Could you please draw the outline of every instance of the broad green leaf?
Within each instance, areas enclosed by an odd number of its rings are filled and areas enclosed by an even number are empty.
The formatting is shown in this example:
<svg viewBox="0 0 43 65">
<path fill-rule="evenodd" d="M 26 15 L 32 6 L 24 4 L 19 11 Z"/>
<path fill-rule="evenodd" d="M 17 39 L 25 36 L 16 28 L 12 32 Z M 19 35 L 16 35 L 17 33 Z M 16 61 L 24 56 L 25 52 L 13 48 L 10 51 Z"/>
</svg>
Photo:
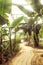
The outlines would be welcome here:
<svg viewBox="0 0 43 65">
<path fill-rule="evenodd" d="M 24 17 L 22 15 L 20 18 L 19 16 L 16 20 L 15 18 L 11 25 L 12 26 L 14 27 L 22 21 Z"/>
<path fill-rule="evenodd" d="M 21 5 L 16 4 L 16 6 L 28 16 L 30 16 L 30 17 L 34 15 L 34 12 L 32 12 L 28 10 Z"/>
<path fill-rule="evenodd" d="M 6 12 L 7 13 L 10 13 L 11 9 L 11 6 L 12 0 L 0 0 L 0 15 L 4 16 Z"/>
</svg>

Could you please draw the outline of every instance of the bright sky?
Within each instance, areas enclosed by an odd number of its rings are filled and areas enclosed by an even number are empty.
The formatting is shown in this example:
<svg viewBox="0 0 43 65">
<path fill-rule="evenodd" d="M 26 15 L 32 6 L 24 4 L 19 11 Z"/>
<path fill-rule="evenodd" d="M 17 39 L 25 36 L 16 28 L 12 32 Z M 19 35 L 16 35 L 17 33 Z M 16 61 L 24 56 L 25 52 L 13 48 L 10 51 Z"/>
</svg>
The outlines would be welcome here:
<svg viewBox="0 0 43 65">
<path fill-rule="evenodd" d="M 21 5 L 25 5 L 23 4 L 27 5 L 27 2 L 24 0 L 12 0 L 12 3 L 20 4 Z"/>
</svg>

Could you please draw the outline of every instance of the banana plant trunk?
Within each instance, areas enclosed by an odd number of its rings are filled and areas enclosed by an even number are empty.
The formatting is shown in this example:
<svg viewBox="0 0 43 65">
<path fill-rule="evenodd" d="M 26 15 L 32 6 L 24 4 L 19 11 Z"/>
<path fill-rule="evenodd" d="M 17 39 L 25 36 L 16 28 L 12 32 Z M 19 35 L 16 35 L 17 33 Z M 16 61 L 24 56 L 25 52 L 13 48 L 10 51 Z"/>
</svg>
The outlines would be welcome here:
<svg viewBox="0 0 43 65">
<path fill-rule="evenodd" d="M 28 45 L 31 43 L 30 38 L 31 40 L 30 36 L 31 35 L 29 35 Z"/>
<path fill-rule="evenodd" d="M 37 47 L 38 47 L 39 41 L 38 34 L 34 33 L 34 46 Z"/>
<path fill-rule="evenodd" d="M 28 32 L 28 45 L 30 45 L 31 41 L 31 34 L 30 36 Z"/>
</svg>

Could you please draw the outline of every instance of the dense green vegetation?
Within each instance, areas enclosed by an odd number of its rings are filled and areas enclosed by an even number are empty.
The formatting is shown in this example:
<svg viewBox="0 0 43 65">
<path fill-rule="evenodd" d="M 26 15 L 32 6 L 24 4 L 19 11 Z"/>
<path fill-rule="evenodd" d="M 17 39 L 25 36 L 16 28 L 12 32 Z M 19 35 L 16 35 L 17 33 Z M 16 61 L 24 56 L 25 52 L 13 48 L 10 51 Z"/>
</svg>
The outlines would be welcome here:
<svg viewBox="0 0 43 65">
<path fill-rule="evenodd" d="M 19 42 L 20 42 L 20 40 L 18 36 L 16 36 L 15 28 L 19 24 L 20 21 L 22 21 L 23 18 L 23 16 L 19 17 L 16 19 L 13 20 L 12 24 L 10 25 L 10 23 L 8 19 L 5 18 L 8 16 L 6 15 L 7 12 L 9 14 L 11 12 L 12 1 L 11 0 L 6 0 L 6 3 L 5 3 L 5 0 L 0 0 L 0 54 L 1 56 L 0 56 L 0 65 L 2 62 L 5 62 L 8 61 L 9 57 L 11 57 L 12 56 L 12 54 L 16 54 L 19 51 Z M 13 39 L 11 38 L 12 37 L 12 34 L 14 36 Z M 6 24 L 6 26 L 4 24 Z M 14 31 L 12 32 L 12 30 Z M 4 60 L 2 61 L 2 60 Z M 4 25 L 4 26 L 3 25 Z M 5 26 L 5 27 L 4 26 Z M 14 30 L 13 29 L 14 29 Z M 2 57 L 3 56 L 3 57 Z"/>
<path fill-rule="evenodd" d="M 30 5 L 32 6 L 33 9 L 33 11 L 30 11 L 25 8 L 24 8 L 24 6 L 17 4 L 14 5 L 17 6 L 23 13 L 27 15 L 27 17 L 23 16 L 17 18 L 18 18 L 13 20 L 11 25 L 8 19 L 6 19 L 7 16 L 6 14 L 7 13 L 9 14 L 11 12 L 12 1 L 11 0 L 6 0 L 6 3 L 5 3 L 5 0 L 0 0 L 0 55 L 1 55 L 1 57 L 0 57 L 0 65 L 2 63 L 2 58 L 4 60 L 4 62 L 8 61 L 8 58 L 11 57 L 13 54 L 16 54 L 16 52 L 18 52 L 19 49 L 19 44 L 21 42 L 21 36 L 22 36 L 22 34 L 21 33 L 17 34 L 18 30 L 21 30 L 22 29 L 24 32 L 23 32 L 23 37 L 25 37 L 26 40 L 27 40 L 27 42 L 29 42 L 28 45 L 32 42 L 30 40 L 31 40 L 31 36 L 34 41 L 33 43 L 35 47 L 42 46 L 43 47 L 43 41 L 40 41 L 40 38 L 41 38 L 41 40 L 42 40 L 43 37 L 43 24 L 42 24 L 43 22 L 41 24 L 38 24 L 38 21 L 41 19 L 41 20 L 43 20 L 43 5 L 39 2 L 39 0 L 30 0 L 30 4 L 28 0 L 25 1 Z M 23 20 L 25 21 L 26 24 L 23 25 L 22 23 L 20 27 L 19 23 Z M 5 28 L 3 25 L 5 25 L 6 24 Z M 13 36 L 13 39 L 12 39 L 12 36 Z M 32 34 L 32 32 L 34 33 Z M 13 32 L 12 31 L 13 30 Z M 26 38 L 28 38 L 26 39 Z M 3 55 L 3 57 L 2 56 Z M 30 17 L 30 18 L 29 17 Z M 29 18 L 29 19 L 28 18 Z M 26 36 L 25 36 L 26 35 Z M 33 37 L 32 37 L 33 36 Z M 28 40 L 27 39 L 28 39 Z"/>
</svg>

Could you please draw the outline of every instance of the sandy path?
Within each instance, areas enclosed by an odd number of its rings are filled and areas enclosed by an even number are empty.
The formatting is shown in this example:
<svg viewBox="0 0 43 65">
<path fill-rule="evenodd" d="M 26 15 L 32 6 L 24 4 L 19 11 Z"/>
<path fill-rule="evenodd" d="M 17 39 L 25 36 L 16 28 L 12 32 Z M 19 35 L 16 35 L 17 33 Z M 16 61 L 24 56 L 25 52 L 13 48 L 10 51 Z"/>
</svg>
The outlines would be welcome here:
<svg viewBox="0 0 43 65">
<path fill-rule="evenodd" d="M 33 52 L 33 48 L 32 48 L 28 46 L 23 45 L 25 44 L 20 44 L 21 49 L 22 48 L 20 52 L 19 51 L 18 55 L 15 56 L 11 61 L 10 63 L 9 61 L 9 65 L 31 65 L 31 60 L 34 54 Z"/>
</svg>

